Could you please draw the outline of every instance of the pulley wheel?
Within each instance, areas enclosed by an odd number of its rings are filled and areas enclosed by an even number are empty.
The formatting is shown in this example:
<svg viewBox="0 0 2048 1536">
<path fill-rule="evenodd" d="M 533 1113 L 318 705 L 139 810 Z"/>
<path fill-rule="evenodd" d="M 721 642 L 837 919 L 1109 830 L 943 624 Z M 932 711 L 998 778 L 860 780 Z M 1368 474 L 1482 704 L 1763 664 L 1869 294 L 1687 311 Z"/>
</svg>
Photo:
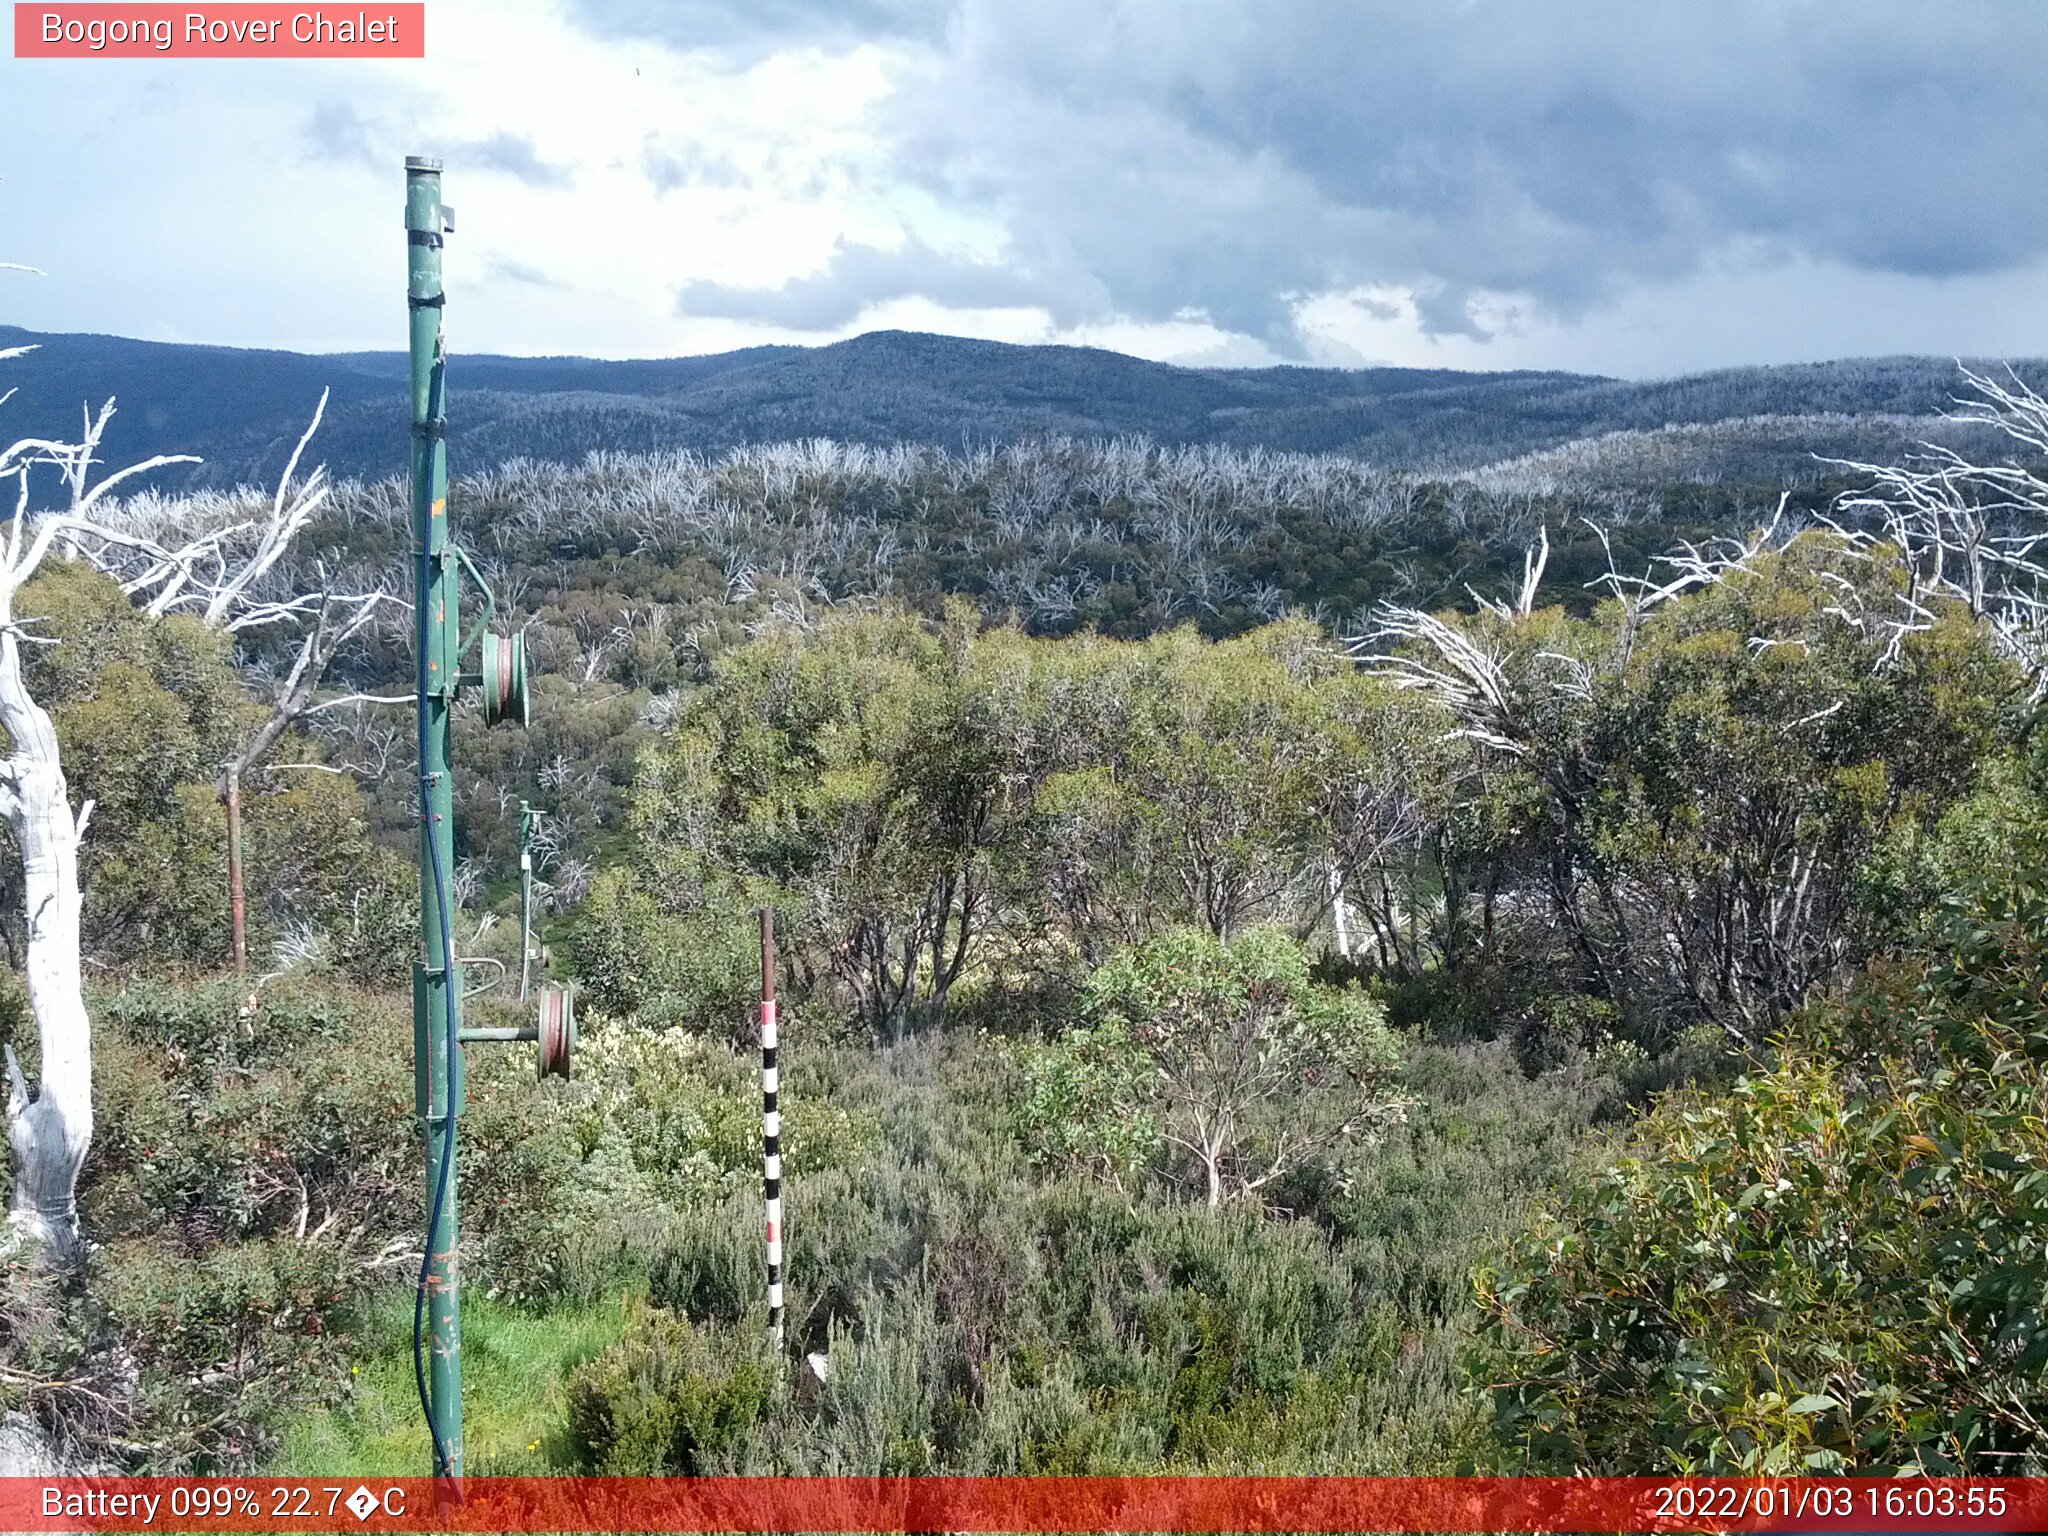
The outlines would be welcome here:
<svg viewBox="0 0 2048 1536">
<path fill-rule="evenodd" d="M 505 636 L 486 631 L 481 640 L 479 668 L 484 719 L 487 725 L 509 722 L 524 728 L 529 724 L 529 699 L 524 631 Z"/>
<path fill-rule="evenodd" d="M 565 987 L 543 986 L 538 993 L 538 1076 L 545 1077 L 552 1075 L 567 1079 L 570 1075 L 571 1058 L 575 1036 L 573 1000 L 571 991 Z"/>
</svg>

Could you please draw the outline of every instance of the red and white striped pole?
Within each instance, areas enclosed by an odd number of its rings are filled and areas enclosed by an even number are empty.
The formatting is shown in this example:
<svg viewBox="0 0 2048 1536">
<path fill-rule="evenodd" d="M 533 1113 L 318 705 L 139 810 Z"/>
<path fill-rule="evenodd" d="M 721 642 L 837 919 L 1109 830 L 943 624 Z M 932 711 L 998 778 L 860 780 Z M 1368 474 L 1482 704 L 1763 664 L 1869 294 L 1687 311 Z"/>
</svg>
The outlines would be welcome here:
<svg viewBox="0 0 2048 1536">
<path fill-rule="evenodd" d="M 781 1187 L 778 1044 L 773 909 L 765 906 L 760 909 L 762 980 L 760 1015 L 760 1037 L 762 1062 L 764 1187 L 766 1214 L 767 1284 L 771 1340 L 779 1351 L 784 1341 L 783 1226 Z"/>
</svg>

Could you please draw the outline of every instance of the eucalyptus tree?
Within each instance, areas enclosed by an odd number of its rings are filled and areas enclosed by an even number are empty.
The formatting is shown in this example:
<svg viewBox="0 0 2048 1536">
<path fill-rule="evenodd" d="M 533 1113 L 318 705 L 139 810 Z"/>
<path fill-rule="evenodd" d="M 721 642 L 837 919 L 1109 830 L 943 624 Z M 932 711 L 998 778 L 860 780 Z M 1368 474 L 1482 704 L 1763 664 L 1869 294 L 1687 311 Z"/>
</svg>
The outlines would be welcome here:
<svg viewBox="0 0 2048 1536">
<path fill-rule="evenodd" d="M 668 738 L 642 758 L 632 821 L 641 838 L 639 878 L 673 912 L 688 910 L 718 896 L 770 897 L 797 910 L 818 969 L 838 979 L 878 1039 L 894 1040 L 915 1024 L 944 1020 L 951 992 L 1009 903 L 1022 806 L 991 691 L 983 686 L 984 646 L 975 620 L 964 610 L 933 626 L 899 613 L 829 611 L 808 631 L 780 624 L 718 659 L 711 684 L 686 706 Z"/>
<path fill-rule="evenodd" d="M 1019 1130 L 1035 1159 L 1067 1164 L 1120 1182 L 1156 1162 L 1192 1186 L 1212 1211 L 1234 1200 L 1264 1200 L 1281 1180 L 1400 1120 L 1413 1102 L 1394 1086 L 1401 1050 L 1379 1007 L 1359 990 L 1317 985 L 1306 948 L 1276 928 L 1250 928 L 1227 943 L 1199 929 L 1174 929 L 1110 957 L 1089 979 L 1082 1001 L 1083 1024 L 1049 1045 L 1023 1048 Z"/>
<path fill-rule="evenodd" d="M 1905 582 L 1900 550 L 1776 525 L 1710 547 L 1680 549 L 1645 577 L 1609 577 L 1610 600 L 1588 621 L 1535 607 L 1533 579 L 1517 599 L 1465 617 L 1391 608 L 1358 651 L 1372 669 L 1436 702 L 1448 733 L 1525 774 L 1537 793 L 1526 809 L 1544 903 L 1577 960 L 1580 987 L 1613 1003 L 1634 1030 L 1660 1037 L 1690 1018 L 1711 1020 L 1742 1044 L 1757 1045 L 1785 1010 L 1850 967 L 1858 868 L 1899 819 L 1926 824 L 1968 787 L 1975 765 L 2000 729 L 1999 707 L 2021 684 L 1963 604 L 1932 596 L 1907 630 L 1865 617 L 1891 613 Z"/>
<path fill-rule="evenodd" d="M 128 572 L 122 590 L 148 614 L 160 614 L 196 594 L 223 623 L 261 603 L 256 584 L 284 557 L 301 526 L 277 519 L 263 527 L 251 548 L 235 543 L 245 529 L 233 526 L 183 530 L 173 542 L 118 507 L 112 492 L 152 469 L 193 460 L 167 454 L 109 473 L 99 473 L 101 443 L 115 408 L 111 400 L 87 417 L 77 441 L 23 438 L 0 450 L 0 494 L 13 490 L 11 515 L 0 539 L 0 727 L 6 734 L 7 756 L 0 760 L 0 809 L 20 856 L 25 923 L 22 968 L 38 1046 L 34 1084 L 10 1044 L 5 1057 L 12 1184 L 10 1226 L 37 1249 L 64 1260 L 76 1254 L 79 1239 L 75 1198 L 77 1179 L 93 1135 L 91 1023 L 82 988 L 80 848 L 95 806 L 89 796 L 74 808 L 57 726 L 31 687 L 22 651 L 41 639 L 17 608 L 24 586 L 54 560 L 75 559 Z M 41 511 L 35 490 L 54 481 L 55 506 Z M 10 349 L 1 361 L 30 349 Z"/>
<path fill-rule="evenodd" d="M 347 692 L 322 700 L 321 689 L 332 661 L 385 613 L 407 605 L 375 579 L 353 571 L 354 580 L 341 579 L 325 559 L 302 565 L 296 549 L 327 502 L 329 491 L 323 466 L 297 481 L 298 467 L 325 414 L 329 394 L 324 391 L 307 428 L 290 456 L 266 510 L 247 496 L 205 498 L 193 504 L 152 499 L 122 510 L 129 531 L 152 536 L 153 546 L 110 542 L 84 551 L 93 563 L 117 578 L 151 618 L 184 613 L 241 644 L 298 631 L 297 643 L 282 668 L 246 668 L 268 695 L 268 707 L 221 765 L 217 790 L 227 821 L 227 869 L 233 966 L 247 970 L 247 912 L 243 852 L 243 791 L 250 774 L 266 761 L 292 727 L 322 711 L 350 706 L 407 703 L 409 696 Z"/>
</svg>

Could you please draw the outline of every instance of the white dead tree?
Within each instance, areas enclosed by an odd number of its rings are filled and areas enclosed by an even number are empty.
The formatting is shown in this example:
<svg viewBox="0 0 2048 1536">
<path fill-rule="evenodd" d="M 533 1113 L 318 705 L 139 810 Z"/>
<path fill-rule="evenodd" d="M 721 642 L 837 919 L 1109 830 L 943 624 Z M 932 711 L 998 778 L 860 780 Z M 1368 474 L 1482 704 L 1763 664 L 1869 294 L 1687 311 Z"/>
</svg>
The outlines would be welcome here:
<svg viewBox="0 0 2048 1536">
<path fill-rule="evenodd" d="M 1911 638 L 1961 609 L 1977 620 L 1992 643 L 2025 669 L 2036 701 L 2048 693 L 2048 567 L 2037 557 L 2048 540 L 2048 403 L 2016 380 L 2004 384 L 1965 371 L 1981 400 L 1965 404 L 1959 419 L 1998 426 L 2026 449 L 2025 462 L 1976 466 L 1937 446 L 1903 467 L 1837 463 L 1868 478 L 1867 485 L 1838 499 L 1839 522 L 1803 529 L 1785 510 L 1746 535 L 1681 546 L 1634 576 L 1611 567 L 1591 585 L 1616 599 L 1620 621 L 1575 656 L 1539 649 L 1527 620 L 1542 557 L 1540 544 L 1525 557 L 1522 595 L 1513 604 L 1476 598 L 1481 613 L 1465 620 L 1406 605 L 1384 605 L 1351 654 L 1392 683 L 1434 700 L 1447 715 L 1445 735 L 1532 764 L 1543 777 L 1558 827 L 1548 877 L 1551 902 L 1589 970 L 1618 1003 L 1621 979 L 1636 971 L 1690 1001 L 1745 1044 L 1811 982 L 1839 970 L 1845 944 L 1835 919 L 1820 916 L 1842 892 L 1824 849 L 1786 841 L 1740 806 L 1725 808 L 1715 834 L 1770 861 L 1770 878 L 1747 887 L 1711 870 L 1631 869 L 1605 857 L 1581 859 L 1572 849 L 1601 771 L 1555 723 L 1627 682 L 1645 626 L 1681 596 L 1759 575 L 1777 558 L 1794 557 L 1824 594 L 1817 613 L 1854 631 L 1871 677 L 1888 675 L 1904 662 Z M 1760 621 L 1743 639 L 1751 655 L 1808 640 Z M 1824 728 L 1848 701 L 1823 697 L 1784 731 Z M 1796 552 L 1812 538 L 1826 541 L 1807 561 Z"/>
<path fill-rule="evenodd" d="M 1890 545 L 1904 564 L 1908 585 L 1888 611 L 1873 612 L 1847 595 L 1836 615 L 1886 639 L 1885 656 L 1895 660 L 1906 635 L 1931 626 L 1935 602 L 1958 601 L 1985 624 L 1996 645 L 2028 674 L 2035 702 L 2048 695 L 2048 567 L 2037 554 L 2048 541 L 2048 402 L 2008 368 L 2005 381 L 1962 367 L 1974 398 L 1959 398 L 1946 419 L 1995 428 L 2019 447 L 2021 459 L 1995 464 L 1972 464 L 1953 449 L 1931 443 L 1901 465 L 1884 466 L 1839 460 L 1824 461 L 1867 479 L 1869 485 L 1838 497 L 1836 531 L 1864 556 Z"/>
<path fill-rule="evenodd" d="M 94 521 L 94 513 L 111 489 L 148 470 L 191 459 L 164 455 L 93 480 L 100 440 L 112 415 L 111 402 L 87 423 L 78 443 L 26 437 L 0 450 L 0 497 L 12 489 L 12 514 L 0 543 L 0 725 L 7 735 L 8 755 L 0 761 L 0 812 L 16 842 L 23 870 L 26 926 L 25 983 L 36 1028 L 38 1056 L 34 1086 L 10 1045 L 5 1054 L 11 1171 L 9 1228 L 36 1249 L 64 1260 L 77 1252 L 76 1182 L 92 1137 L 91 1029 L 81 982 L 81 906 L 78 853 L 93 805 L 89 799 L 74 810 L 52 718 L 31 694 L 22 663 L 22 647 L 38 640 L 15 614 L 19 592 L 53 554 L 85 542 L 108 544 L 135 541 Z M 53 469 L 69 491 L 67 511 L 30 515 L 30 472 Z M 1 360 L 31 349 L 0 351 Z"/>
<path fill-rule="evenodd" d="M 332 594 L 265 599 L 259 592 L 319 503 L 288 494 L 290 470 L 268 517 L 231 521 L 189 532 L 175 545 L 160 541 L 151 522 L 115 511 L 112 492 L 150 470 L 197 460 L 185 455 L 162 455 L 104 474 L 101 445 L 115 409 L 111 400 L 87 417 L 78 441 L 26 437 L 0 450 L 0 502 L 12 511 L 0 540 L 0 722 L 9 752 L 0 762 L 0 815 L 14 836 L 22 864 L 26 927 L 24 977 L 38 1045 L 34 1083 L 10 1045 L 5 1054 L 11 1174 L 9 1231 L 33 1250 L 61 1262 L 74 1258 L 80 1245 L 74 1192 L 93 1133 L 91 1024 L 82 989 L 80 847 L 93 807 L 89 797 L 74 810 L 53 720 L 31 693 L 21 648 L 43 642 L 15 610 L 22 589 L 52 557 L 86 559 L 100 569 L 121 572 L 125 592 L 154 615 L 192 604 L 208 622 L 233 630 L 327 613 Z M 54 478 L 62 490 L 60 511 L 36 508 L 31 487 Z M 0 362 L 33 349 L 0 350 Z M 311 654 L 316 659 L 327 642 L 315 640 Z"/>
<path fill-rule="evenodd" d="M 1782 495 L 1768 523 L 1752 527 L 1746 534 L 1726 536 L 1700 544 L 1682 542 L 1669 554 L 1653 558 L 1644 575 L 1624 575 L 1617 565 L 1607 527 L 1590 518 L 1582 519 L 1601 541 L 1607 560 L 1608 570 L 1586 586 L 1607 591 L 1620 604 L 1622 623 L 1614 664 L 1626 669 L 1646 621 L 1656 609 L 1694 589 L 1713 585 L 1734 572 L 1749 571 L 1760 557 L 1783 549 L 1799 531 L 1786 517 L 1790 493 Z M 1583 690 L 1591 681 L 1575 664 L 1567 668 L 1573 675 L 1570 686 Z"/>
<path fill-rule="evenodd" d="M 1428 695 L 1443 704 L 1456 724 L 1449 735 L 1519 756 L 1529 751 L 1521 710 L 1507 666 L 1508 655 L 1500 640 L 1469 634 L 1464 627 L 1417 608 L 1388 604 L 1375 611 L 1375 628 L 1349 642 L 1349 653 L 1361 664 L 1389 678 L 1396 686 Z"/>
</svg>

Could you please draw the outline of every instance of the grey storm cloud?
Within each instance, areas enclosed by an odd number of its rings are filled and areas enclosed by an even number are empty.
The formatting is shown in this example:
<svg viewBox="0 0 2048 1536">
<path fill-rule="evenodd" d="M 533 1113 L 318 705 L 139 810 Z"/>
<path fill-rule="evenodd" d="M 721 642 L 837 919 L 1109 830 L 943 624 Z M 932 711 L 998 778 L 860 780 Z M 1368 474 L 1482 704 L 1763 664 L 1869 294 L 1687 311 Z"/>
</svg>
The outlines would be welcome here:
<svg viewBox="0 0 2048 1536">
<path fill-rule="evenodd" d="M 381 165 L 384 160 L 378 130 L 349 103 L 338 102 L 319 105 L 301 127 L 301 141 L 308 155 L 315 160 L 352 164 Z"/>
<path fill-rule="evenodd" d="M 484 272 L 486 280 L 496 282 L 554 290 L 565 290 L 568 284 L 527 263 L 505 255 L 494 255 L 486 261 Z"/>
<path fill-rule="evenodd" d="M 745 53 L 779 42 L 889 41 L 906 54 L 882 129 L 893 175 L 1005 232 L 1004 269 L 1060 322 L 1205 313 L 1216 323 L 1295 351 L 1295 306 L 1303 297 L 1384 283 L 1416 288 L 1430 329 L 1476 330 L 1469 301 L 1480 292 L 1513 292 L 1567 318 L 1637 282 L 1677 279 L 1718 261 L 1804 258 L 1933 278 L 2009 270 L 2048 251 L 2048 7 L 2021 0 L 1933 6 L 1918 0 L 1192 0 L 892 0 L 619 6 L 583 0 L 614 28 Z M 869 304 L 907 292 L 1005 291 L 1000 274 L 950 261 L 914 244 L 893 255 L 844 245 L 827 271 L 777 290 L 690 288 L 685 308 L 809 327 L 848 324 Z"/>
<path fill-rule="evenodd" d="M 390 124 L 364 115 L 351 103 L 337 102 L 318 105 L 301 126 L 301 141 L 308 155 L 317 160 L 385 168 L 394 160 L 393 146 L 403 140 L 410 143 L 412 135 L 395 133 Z M 446 142 L 436 147 L 451 164 L 503 174 L 540 189 L 568 188 L 574 180 L 569 169 L 543 159 L 531 138 L 502 131 L 484 138 Z"/>
<path fill-rule="evenodd" d="M 570 10 L 588 31 L 601 36 L 651 38 L 686 51 L 710 50 L 754 56 L 790 46 L 834 45 L 930 36 L 942 29 L 950 7 L 948 0 L 570 0 Z"/>
<path fill-rule="evenodd" d="M 464 162 L 474 167 L 503 174 L 536 188 L 553 189 L 569 186 L 573 179 L 570 169 L 542 159 L 532 140 L 522 135 L 499 133 L 483 139 L 450 144 L 445 152 L 451 162 Z"/>
</svg>

